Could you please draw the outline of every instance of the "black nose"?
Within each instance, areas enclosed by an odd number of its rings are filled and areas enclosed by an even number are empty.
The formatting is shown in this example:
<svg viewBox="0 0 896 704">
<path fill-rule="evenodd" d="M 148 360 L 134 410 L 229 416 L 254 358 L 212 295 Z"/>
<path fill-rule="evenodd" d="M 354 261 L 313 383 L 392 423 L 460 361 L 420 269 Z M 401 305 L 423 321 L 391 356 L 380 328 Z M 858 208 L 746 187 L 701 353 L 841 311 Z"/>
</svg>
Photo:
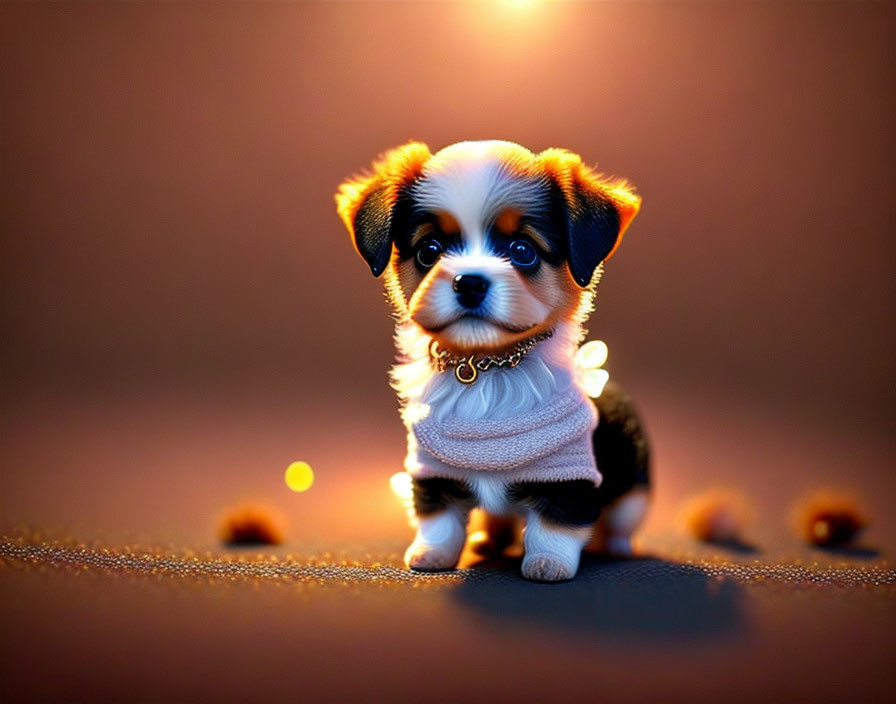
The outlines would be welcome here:
<svg viewBox="0 0 896 704">
<path fill-rule="evenodd" d="M 457 295 L 459 303 L 466 308 L 473 309 L 477 308 L 485 298 L 489 287 L 489 280 L 481 275 L 475 274 L 463 274 L 455 277 L 453 284 L 453 288 Z"/>
</svg>

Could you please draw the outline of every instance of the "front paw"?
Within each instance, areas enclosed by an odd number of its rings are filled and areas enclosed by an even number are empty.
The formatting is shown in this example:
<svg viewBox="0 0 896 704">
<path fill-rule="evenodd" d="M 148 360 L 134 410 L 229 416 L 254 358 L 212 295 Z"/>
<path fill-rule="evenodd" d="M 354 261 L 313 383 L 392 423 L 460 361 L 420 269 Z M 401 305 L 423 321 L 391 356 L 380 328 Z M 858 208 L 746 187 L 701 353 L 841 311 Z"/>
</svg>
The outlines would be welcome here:
<svg viewBox="0 0 896 704">
<path fill-rule="evenodd" d="M 437 571 L 454 569 L 459 561 L 460 551 L 449 549 L 442 545 L 430 545 L 416 541 L 410 545 L 405 554 L 404 559 L 408 568 L 417 571 Z"/>
<path fill-rule="evenodd" d="M 577 570 L 577 565 L 571 564 L 560 556 L 548 553 L 540 553 L 535 555 L 526 554 L 523 560 L 521 569 L 523 577 L 531 581 L 548 582 L 555 582 L 566 581 L 574 578 Z"/>
</svg>

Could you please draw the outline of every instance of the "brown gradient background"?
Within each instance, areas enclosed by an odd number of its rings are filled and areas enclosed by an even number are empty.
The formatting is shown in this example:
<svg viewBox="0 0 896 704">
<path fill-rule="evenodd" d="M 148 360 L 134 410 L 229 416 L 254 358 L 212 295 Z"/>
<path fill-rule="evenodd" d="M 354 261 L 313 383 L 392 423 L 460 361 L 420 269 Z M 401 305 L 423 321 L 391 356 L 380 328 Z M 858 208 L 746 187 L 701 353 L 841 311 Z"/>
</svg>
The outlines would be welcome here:
<svg viewBox="0 0 896 704">
<path fill-rule="evenodd" d="M 386 463 L 400 463 L 403 441 L 384 373 L 392 358 L 390 323 L 379 286 L 354 252 L 334 212 L 333 194 L 341 179 L 365 166 L 380 151 L 413 137 L 436 149 L 460 139 L 504 138 L 538 149 L 562 145 L 637 185 L 645 204 L 605 275 L 590 330 L 611 345 L 610 370 L 640 401 L 658 445 L 659 486 L 672 490 L 718 480 L 756 491 L 790 481 L 786 495 L 832 481 L 892 503 L 894 284 L 893 8 L 883 4 L 633 4 L 513 3 L 4 4 L 2 8 L 2 147 L 3 387 L 14 446 L 28 414 L 13 405 L 33 400 L 39 417 L 49 411 L 41 393 L 140 402 L 146 412 L 170 416 L 158 396 L 219 397 L 249 398 L 262 411 L 278 397 L 290 411 L 276 473 L 289 456 L 302 457 L 308 441 L 351 417 L 348 435 L 380 437 Z M 36 461 L 27 447 L 3 471 L 13 497 Z M 707 450 L 663 472 L 664 451 L 673 445 Z M 743 471 L 719 455 L 726 449 L 753 452 Z M 29 521 L 27 511 L 6 492 L 6 517 Z M 325 459 L 323 466 L 335 479 L 345 467 Z M 736 448 L 724 434 L 733 429 L 741 434 Z M 84 407 L 72 414 L 89 426 Z M 240 470 L 241 482 L 261 475 Z"/>
<path fill-rule="evenodd" d="M 864 540 L 871 559 L 887 559 L 896 547 L 893 420 L 896 244 L 894 90 L 896 9 L 884 3 L 337 3 L 286 4 L 4 3 L 0 6 L 0 217 L 2 284 L 2 389 L 0 530 L 24 526 L 85 540 L 215 548 L 214 521 L 223 509 L 247 497 L 268 502 L 290 518 L 287 549 L 306 556 L 314 546 L 340 546 L 359 561 L 378 544 L 397 554 L 409 537 L 403 514 L 386 483 L 403 459 L 403 433 L 385 375 L 392 358 L 391 325 L 379 285 L 352 248 L 333 207 L 335 187 L 384 149 L 414 138 L 436 149 L 462 139 L 503 138 L 539 149 L 561 145 L 636 185 L 645 205 L 607 269 L 590 330 L 610 345 L 609 370 L 638 401 L 656 447 L 656 500 L 645 535 L 665 540 L 684 496 L 712 485 L 734 486 L 754 503 L 756 519 L 745 536 L 762 558 L 840 559 L 798 547 L 786 524 L 789 507 L 805 492 L 831 484 L 863 496 L 874 521 Z M 680 700 L 700 680 L 703 693 L 721 698 L 746 672 L 763 673 L 737 694 L 812 696 L 814 701 L 891 689 L 892 611 L 833 592 L 813 598 L 782 592 L 735 591 L 721 620 L 694 631 L 628 641 L 626 618 L 646 605 L 688 603 L 702 614 L 713 595 L 672 567 L 668 579 L 634 581 L 635 595 L 613 631 L 568 637 L 491 617 L 491 607 L 463 608 L 463 589 L 444 601 L 378 595 L 372 604 L 337 595 L 296 602 L 291 591 L 176 589 L 123 581 L 53 579 L 37 571 L 3 583 L 6 693 L 122 695 L 138 681 L 166 702 L 197 696 L 217 677 L 221 699 L 294 692 L 297 654 L 309 652 L 318 687 L 343 685 L 362 698 L 368 683 L 393 669 L 399 684 L 370 698 L 419 697 L 421 680 L 446 683 L 442 694 L 461 695 L 460 669 L 497 697 L 507 680 L 518 695 L 557 698 L 556 684 L 584 671 L 622 695 Z M 294 495 L 283 486 L 282 470 L 294 458 L 311 461 L 318 477 L 312 491 Z M 357 661 L 357 679 L 344 679 L 344 655 Z M 422 638 L 419 623 L 440 624 L 438 638 Z M 630 664 L 638 660 L 651 675 L 631 681 Z M 545 592 L 520 586 L 540 610 Z M 417 644 L 417 660 L 403 668 L 409 642 Z"/>
<path fill-rule="evenodd" d="M 64 383 L 209 381 L 218 385 L 261 373 L 315 391 L 333 387 L 332 372 L 357 395 L 379 388 L 390 356 L 389 326 L 377 291 L 334 215 L 332 195 L 341 178 L 367 165 L 376 153 L 413 137 L 435 149 L 461 139 L 504 138 L 536 148 L 567 146 L 609 173 L 630 177 L 644 197 L 644 207 L 607 275 L 593 329 L 612 342 L 616 372 L 712 392 L 825 410 L 862 406 L 871 417 L 892 408 L 894 183 L 892 10 L 881 5 L 541 4 L 517 9 L 505 4 L 306 4 L 199 6 L 171 4 L 4 5 L 3 118 L 4 370 L 9 384 L 48 378 Z"/>
</svg>

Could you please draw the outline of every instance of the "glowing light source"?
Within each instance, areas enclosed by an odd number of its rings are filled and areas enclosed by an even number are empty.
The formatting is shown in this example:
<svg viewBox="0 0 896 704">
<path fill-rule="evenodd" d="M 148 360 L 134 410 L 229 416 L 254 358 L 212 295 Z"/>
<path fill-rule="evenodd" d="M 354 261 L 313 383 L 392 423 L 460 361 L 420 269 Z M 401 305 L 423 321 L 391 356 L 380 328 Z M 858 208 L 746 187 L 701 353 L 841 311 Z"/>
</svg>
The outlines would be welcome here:
<svg viewBox="0 0 896 704">
<path fill-rule="evenodd" d="M 285 471 L 284 479 L 290 490 L 297 492 L 303 492 L 309 489 L 312 485 L 314 481 L 314 474 L 312 469 L 308 463 L 301 461 L 297 461 L 290 464 Z"/>
<path fill-rule="evenodd" d="M 601 368 L 608 358 L 608 347 L 603 341 L 595 340 L 588 342 L 581 347 L 576 354 L 576 363 L 582 371 L 582 384 L 588 396 L 592 398 L 598 398 L 609 380 L 609 373 Z"/>
<path fill-rule="evenodd" d="M 591 369 L 601 367 L 606 363 L 608 356 L 608 346 L 602 341 L 598 340 L 594 340 L 586 343 L 579 349 L 576 356 L 579 366 L 585 369 Z"/>
<path fill-rule="evenodd" d="M 413 483 L 410 475 L 405 472 L 398 472 L 390 477 L 389 481 L 392 492 L 403 502 L 409 502 L 413 500 Z"/>
<path fill-rule="evenodd" d="M 478 530 L 471 533 L 469 537 L 469 542 L 483 542 L 488 540 L 488 535 L 487 531 L 483 530 Z"/>
<path fill-rule="evenodd" d="M 609 380 L 609 374 L 606 370 L 600 369 L 588 369 L 583 374 L 583 384 L 587 395 L 592 398 L 598 398 L 601 394 L 606 384 Z"/>
</svg>

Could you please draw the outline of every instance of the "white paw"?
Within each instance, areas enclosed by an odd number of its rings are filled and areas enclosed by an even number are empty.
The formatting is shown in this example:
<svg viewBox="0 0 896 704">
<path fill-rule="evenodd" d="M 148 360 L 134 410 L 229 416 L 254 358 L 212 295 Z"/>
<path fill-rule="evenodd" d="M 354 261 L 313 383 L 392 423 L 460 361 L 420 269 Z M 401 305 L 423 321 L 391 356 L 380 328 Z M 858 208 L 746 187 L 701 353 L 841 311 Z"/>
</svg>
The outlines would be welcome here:
<svg viewBox="0 0 896 704">
<path fill-rule="evenodd" d="M 418 571 L 433 571 L 453 569 L 457 565 L 461 552 L 446 545 L 431 545 L 415 541 L 410 545 L 405 554 L 404 559 L 408 568 Z"/>
<path fill-rule="evenodd" d="M 550 582 L 557 582 L 571 579 L 576 575 L 577 565 L 571 564 L 561 556 L 547 553 L 540 553 L 535 555 L 526 554 L 522 563 L 522 574 L 524 578 L 535 581 Z"/>
<path fill-rule="evenodd" d="M 523 536 L 525 553 L 522 565 L 522 575 L 527 579 L 546 582 L 556 582 L 572 579 L 577 572 L 582 549 L 591 536 L 593 526 L 565 527 L 544 522 L 536 512 L 532 511 L 527 515 L 527 525 Z"/>
<path fill-rule="evenodd" d="M 466 540 L 466 514 L 452 507 L 438 514 L 418 517 L 417 535 L 405 554 L 405 564 L 413 570 L 428 571 L 452 569 L 457 565 Z"/>
</svg>

